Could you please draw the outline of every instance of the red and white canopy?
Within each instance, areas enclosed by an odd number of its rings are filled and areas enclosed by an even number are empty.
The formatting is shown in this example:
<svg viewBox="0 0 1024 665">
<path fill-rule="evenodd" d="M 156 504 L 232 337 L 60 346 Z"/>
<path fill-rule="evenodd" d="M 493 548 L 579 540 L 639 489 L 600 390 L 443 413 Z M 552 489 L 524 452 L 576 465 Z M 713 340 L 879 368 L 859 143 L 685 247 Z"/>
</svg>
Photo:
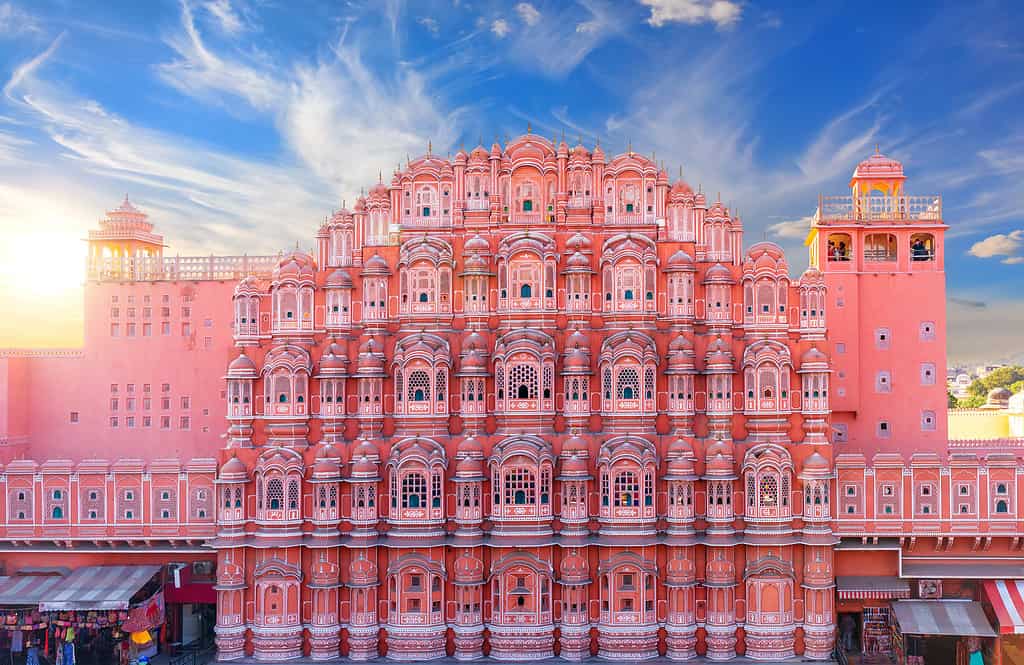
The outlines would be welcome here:
<svg viewBox="0 0 1024 665">
<path fill-rule="evenodd" d="M 990 580 L 984 582 L 983 587 L 985 595 L 992 606 L 998 621 L 1000 634 L 1024 634 L 1024 580 Z"/>
<path fill-rule="evenodd" d="M 11 606 L 15 607 L 38 606 L 40 611 L 81 610 L 112 610 L 127 609 L 131 598 L 162 568 L 157 565 L 123 565 L 119 566 L 90 566 L 78 568 L 67 575 L 24 575 L 9 577 L 0 577 L 0 606 Z"/>
</svg>

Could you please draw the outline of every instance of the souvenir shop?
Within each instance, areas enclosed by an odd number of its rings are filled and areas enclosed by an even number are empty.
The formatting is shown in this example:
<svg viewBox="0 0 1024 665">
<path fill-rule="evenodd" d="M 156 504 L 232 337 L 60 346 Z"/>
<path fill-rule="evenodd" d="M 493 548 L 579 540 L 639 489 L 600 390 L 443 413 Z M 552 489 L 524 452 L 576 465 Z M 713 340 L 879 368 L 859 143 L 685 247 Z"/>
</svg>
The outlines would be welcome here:
<svg viewBox="0 0 1024 665">
<path fill-rule="evenodd" d="M 911 589 L 908 581 L 895 576 L 841 576 L 836 579 L 838 603 L 837 607 L 838 645 L 850 663 L 881 663 L 894 662 L 892 601 L 911 598 Z"/>
<path fill-rule="evenodd" d="M 165 618 L 161 566 L 91 566 L 70 571 L 66 569 L 26 569 L 11 577 L 0 577 L 0 665 L 141 665 L 157 653 Z"/>
<path fill-rule="evenodd" d="M 894 602 L 892 606 L 894 619 L 892 646 L 898 665 L 930 665 L 934 663 L 948 663 L 952 665 L 993 665 L 996 633 L 987 618 L 981 603 L 965 599 L 937 599 L 933 600 L 906 600 Z"/>
</svg>

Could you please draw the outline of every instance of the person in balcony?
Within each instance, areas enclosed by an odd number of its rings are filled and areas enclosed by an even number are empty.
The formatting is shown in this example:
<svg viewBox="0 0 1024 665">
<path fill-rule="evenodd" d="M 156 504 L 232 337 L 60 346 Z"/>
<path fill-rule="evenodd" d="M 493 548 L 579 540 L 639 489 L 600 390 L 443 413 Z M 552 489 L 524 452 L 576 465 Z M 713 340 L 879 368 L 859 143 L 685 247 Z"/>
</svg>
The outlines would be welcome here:
<svg viewBox="0 0 1024 665">
<path fill-rule="evenodd" d="M 837 261 L 846 261 L 849 259 L 846 244 L 843 240 L 838 243 L 836 258 Z"/>
<path fill-rule="evenodd" d="M 923 239 L 918 238 L 913 241 L 911 248 L 912 258 L 913 261 L 926 261 L 931 258 L 930 254 L 931 254 Z"/>
</svg>

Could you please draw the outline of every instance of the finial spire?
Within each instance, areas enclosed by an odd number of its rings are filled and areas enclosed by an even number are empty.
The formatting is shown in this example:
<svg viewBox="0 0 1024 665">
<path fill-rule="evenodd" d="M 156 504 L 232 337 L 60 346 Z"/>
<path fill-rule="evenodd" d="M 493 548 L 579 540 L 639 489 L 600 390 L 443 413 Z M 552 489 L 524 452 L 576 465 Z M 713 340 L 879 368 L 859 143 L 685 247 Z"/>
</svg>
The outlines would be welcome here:
<svg viewBox="0 0 1024 665">
<path fill-rule="evenodd" d="M 875 148 L 875 153 L 876 155 L 880 154 L 879 145 L 880 144 L 876 143 Z"/>
<path fill-rule="evenodd" d="M 628 142 L 627 151 L 631 157 L 633 153 L 632 148 L 631 138 Z"/>
<path fill-rule="evenodd" d="M 678 169 L 679 175 L 679 179 L 682 180 L 683 178 L 683 169 L 682 165 L 679 165 Z"/>
<path fill-rule="evenodd" d="M 530 122 L 528 120 L 527 130 L 527 134 L 530 134 L 532 131 L 532 127 Z"/>
<path fill-rule="evenodd" d="M 428 156 L 432 154 L 432 142 L 429 138 L 428 141 L 428 148 L 427 152 Z"/>
<path fill-rule="evenodd" d="M 379 170 L 378 175 L 378 180 L 379 184 L 382 184 L 383 179 L 382 178 L 382 170 Z"/>
</svg>

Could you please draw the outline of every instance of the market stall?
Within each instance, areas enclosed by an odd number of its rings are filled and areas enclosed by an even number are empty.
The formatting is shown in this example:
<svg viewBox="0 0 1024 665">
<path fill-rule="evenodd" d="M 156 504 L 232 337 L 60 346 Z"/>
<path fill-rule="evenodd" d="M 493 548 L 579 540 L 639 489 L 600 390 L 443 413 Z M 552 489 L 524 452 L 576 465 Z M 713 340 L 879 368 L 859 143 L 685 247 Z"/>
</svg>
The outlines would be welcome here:
<svg viewBox="0 0 1024 665">
<path fill-rule="evenodd" d="M 40 569 L 23 569 L 13 576 L 0 578 L 0 613 L 2 617 L 0 653 L 8 655 L 8 662 L 32 662 L 32 654 L 45 656 L 48 661 L 64 665 L 106 665 L 128 661 L 130 656 L 150 647 L 155 654 L 157 634 L 164 622 L 164 607 L 160 576 L 161 565 L 137 566 L 87 566 L 72 571 L 62 568 Z M 146 647 L 131 647 L 132 642 L 142 642 Z"/>
<path fill-rule="evenodd" d="M 934 663 L 953 663 L 957 665 L 974 665 L 977 659 L 972 657 L 972 653 L 978 653 L 984 648 L 991 652 L 996 634 L 986 616 L 981 603 L 967 600 L 944 599 L 940 600 L 907 600 L 894 602 L 892 606 L 895 619 L 892 644 L 894 654 L 901 665 L 930 665 Z"/>
<path fill-rule="evenodd" d="M 908 581 L 895 576 L 837 576 L 836 584 L 839 603 L 837 608 L 839 616 L 839 646 L 848 654 L 862 654 L 868 656 L 892 656 L 892 616 L 890 601 L 910 598 L 910 587 Z"/>
</svg>

